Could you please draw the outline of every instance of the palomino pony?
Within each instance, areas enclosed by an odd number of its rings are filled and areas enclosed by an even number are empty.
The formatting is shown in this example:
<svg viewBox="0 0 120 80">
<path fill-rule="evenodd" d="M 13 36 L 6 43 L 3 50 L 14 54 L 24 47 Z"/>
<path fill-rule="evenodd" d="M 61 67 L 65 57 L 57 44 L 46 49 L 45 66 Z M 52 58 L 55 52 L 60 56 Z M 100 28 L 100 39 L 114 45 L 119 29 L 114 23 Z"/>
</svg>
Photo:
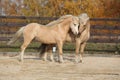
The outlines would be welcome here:
<svg viewBox="0 0 120 80">
<path fill-rule="evenodd" d="M 21 35 L 23 35 L 24 41 L 21 47 L 20 60 L 23 61 L 23 58 L 24 52 L 27 47 L 33 39 L 35 39 L 42 43 L 47 44 L 57 44 L 59 51 L 59 61 L 62 62 L 63 62 L 63 58 L 62 56 L 63 52 L 62 50 L 63 44 L 65 40 L 69 30 L 71 29 L 73 33 L 73 34 L 77 35 L 78 33 L 79 19 L 77 17 L 70 15 L 65 15 L 67 16 L 63 16 L 58 20 L 56 21 L 56 25 L 48 27 L 44 25 L 42 25 L 35 23 L 31 23 L 21 28 L 17 31 L 15 35 L 8 43 L 10 46 L 10 44 L 15 42 Z"/>
<path fill-rule="evenodd" d="M 86 43 L 88 40 L 90 36 L 90 21 L 88 15 L 86 13 L 82 13 L 82 14 L 78 16 L 80 24 L 79 33 L 76 38 L 70 30 L 68 34 L 67 33 L 66 41 L 69 42 L 76 42 L 76 48 L 75 53 L 76 51 L 76 56 L 75 60 L 78 64 L 78 62 L 82 62 L 82 58 L 86 44 Z M 50 54 L 50 60 L 53 61 L 54 61 L 52 53 L 52 47 L 56 46 L 53 44 L 49 45 L 47 44 L 40 44 L 42 45 L 38 48 L 41 49 L 40 56 L 42 56 L 45 61 L 46 59 L 47 52 L 51 53 Z M 78 56 L 79 52 L 79 48 L 80 50 L 80 61 L 79 58 L 79 54 Z M 47 25 L 47 26 L 51 25 L 51 24 L 51 23 Z M 56 24 L 52 24 L 53 25 L 54 25 Z"/>
</svg>

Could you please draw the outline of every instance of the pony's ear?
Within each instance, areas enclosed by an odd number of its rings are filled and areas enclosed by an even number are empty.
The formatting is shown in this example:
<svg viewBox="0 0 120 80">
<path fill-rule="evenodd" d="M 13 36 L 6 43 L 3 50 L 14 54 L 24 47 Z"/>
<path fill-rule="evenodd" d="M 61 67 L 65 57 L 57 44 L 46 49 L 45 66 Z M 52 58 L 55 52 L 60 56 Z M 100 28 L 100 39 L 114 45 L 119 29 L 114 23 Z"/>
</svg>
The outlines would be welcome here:
<svg viewBox="0 0 120 80">
<path fill-rule="evenodd" d="M 86 21 L 87 21 L 91 18 L 87 17 Z"/>
<path fill-rule="evenodd" d="M 73 22 L 75 20 L 79 22 L 79 18 L 75 16 L 72 17 Z"/>
<path fill-rule="evenodd" d="M 89 20 L 89 15 L 88 17 L 87 13 L 83 13 L 78 16 L 80 20 L 87 21 Z"/>
</svg>

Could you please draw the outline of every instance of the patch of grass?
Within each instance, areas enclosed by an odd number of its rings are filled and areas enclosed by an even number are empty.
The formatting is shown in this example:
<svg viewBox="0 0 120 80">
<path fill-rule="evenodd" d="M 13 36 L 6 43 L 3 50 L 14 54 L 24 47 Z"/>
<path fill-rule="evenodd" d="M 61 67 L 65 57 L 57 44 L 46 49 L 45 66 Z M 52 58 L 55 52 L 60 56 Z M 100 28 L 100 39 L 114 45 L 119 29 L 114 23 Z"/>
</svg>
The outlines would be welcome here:
<svg viewBox="0 0 120 80">
<path fill-rule="evenodd" d="M 8 46 L 6 42 L 1 42 L 0 45 L 0 52 L 19 52 L 20 50 L 20 48 L 22 44 L 22 42 L 18 42 L 20 41 L 17 42 L 14 44 Z M 37 52 L 37 48 L 41 45 L 40 44 L 39 42 L 31 42 L 33 43 L 29 43 L 31 44 L 27 47 L 26 52 Z"/>
<path fill-rule="evenodd" d="M 106 51 L 110 52 L 114 52 L 116 51 L 120 52 L 120 44 L 112 43 L 87 43 L 85 50 L 88 51 L 101 51 L 105 52 L 103 51 L 108 52 Z M 68 49 L 72 50 L 75 50 L 75 45 L 71 43 L 69 43 L 63 46 L 65 47 L 62 49 L 68 50 L 66 49 L 70 50 Z"/>
<path fill-rule="evenodd" d="M 116 52 L 116 51 L 120 52 L 120 44 L 110 43 L 87 43 L 85 50 L 86 51 L 97 51 L 95 52 L 99 51 L 98 52 L 100 51 L 105 52 L 103 51 L 107 52 L 105 51 L 112 52 Z M 6 42 L 1 42 L 0 45 L 0 52 L 19 52 L 20 51 L 20 47 L 22 43 L 23 42 L 18 42 L 20 41 L 16 42 L 16 43 L 9 46 L 6 45 Z M 40 44 L 39 42 L 31 42 L 33 43 L 29 43 L 31 44 L 27 47 L 26 52 L 37 52 L 37 48 L 41 45 Z M 70 52 L 75 51 L 75 44 L 73 43 L 65 43 L 63 49 L 65 51 L 66 51 Z"/>
</svg>

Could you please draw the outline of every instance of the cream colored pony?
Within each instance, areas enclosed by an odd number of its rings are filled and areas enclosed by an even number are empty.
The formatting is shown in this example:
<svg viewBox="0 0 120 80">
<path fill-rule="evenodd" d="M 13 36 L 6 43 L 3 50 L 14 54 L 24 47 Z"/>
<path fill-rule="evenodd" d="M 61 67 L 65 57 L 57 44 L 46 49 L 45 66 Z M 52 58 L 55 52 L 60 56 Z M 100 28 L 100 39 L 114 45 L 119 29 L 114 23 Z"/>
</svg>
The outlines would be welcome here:
<svg viewBox="0 0 120 80">
<path fill-rule="evenodd" d="M 8 43 L 10 46 L 10 44 L 15 42 L 21 35 L 23 35 L 24 41 L 21 47 L 20 60 L 23 61 L 23 58 L 24 52 L 27 47 L 33 39 L 35 39 L 41 42 L 41 43 L 50 44 L 57 44 L 59 52 L 59 61 L 62 62 L 63 62 L 63 58 L 62 55 L 63 53 L 62 48 L 67 35 L 69 30 L 71 29 L 74 35 L 75 33 L 75 35 L 78 34 L 79 19 L 77 17 L 70 15 L 65 15 L 67 16 L 62 16 L 61 18 L 56 21 L 53 21 L 57 24 L 55 25 L 51 25 L 53 26 L 48 27 L 44 25 L 42 25 L 35 23 L 31 23 L 21 28 L 17 31 L 15 35 Z"/>
<path fill-rule="evenodd" d="M 76 48 L 75 53 L 76 51 L 76 59 L 75 60 L 78 64 L 78 62 L 82 62 L 82 58 L 86 44 L 86 43 L 88 40 L 90 36 L 90 21 L 88 15 L 86 13 L 82 13 L 82 14 L 78 16 L 80 24 L 79 33 L 76 38 L 73 33 L 71 32 L 73 31 L 69 31 L 68 35 L 67 33 L 66 41 L 69 42 L 76 42 Z M 45 59 L 46 61 L 47 56 L 47 52 L 48 52 L 52 55 L 50 55 L 50 60 L 53 61 L 54 61 L 52 53 L 52 47 L 56 45 L 51 44 L 53 45 L 43 44 L 39 47 L 41 48 L 40 56 L 42 56 L 44 61 Z M 80 61 L 79 58 L 79 48 L 80 50 Z M 51 24 L 51 23 L 47 25 L 47 26 L 51 25 Z M 53 25 L 54 25 L 56 24 L 52 24 Z"/>
</svg>

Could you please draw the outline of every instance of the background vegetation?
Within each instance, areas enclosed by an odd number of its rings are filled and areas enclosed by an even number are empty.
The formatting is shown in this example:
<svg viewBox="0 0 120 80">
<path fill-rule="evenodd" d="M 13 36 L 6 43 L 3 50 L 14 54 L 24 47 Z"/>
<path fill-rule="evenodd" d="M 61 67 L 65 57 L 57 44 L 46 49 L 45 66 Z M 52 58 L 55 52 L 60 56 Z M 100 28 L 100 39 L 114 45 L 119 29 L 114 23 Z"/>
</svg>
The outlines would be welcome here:
<svg viewBox="0 0 120 80">
<path fill-rule="evenodd" d="M 88 13 L 90 17 L 95 17 L 104 18 L 109 17 L 109 18 L 113 17 L 116 18 L 120 18 L 120 0 L 0 0 L 0 15 L 14 15 L 19 16 L 17 15 L 32 16 L 41 16 L 46 17 L 46 16 L 52 17 L 56 17 L 66 14 L 80 15 L 79 14 L 84 12 Z"/>
</svg>

